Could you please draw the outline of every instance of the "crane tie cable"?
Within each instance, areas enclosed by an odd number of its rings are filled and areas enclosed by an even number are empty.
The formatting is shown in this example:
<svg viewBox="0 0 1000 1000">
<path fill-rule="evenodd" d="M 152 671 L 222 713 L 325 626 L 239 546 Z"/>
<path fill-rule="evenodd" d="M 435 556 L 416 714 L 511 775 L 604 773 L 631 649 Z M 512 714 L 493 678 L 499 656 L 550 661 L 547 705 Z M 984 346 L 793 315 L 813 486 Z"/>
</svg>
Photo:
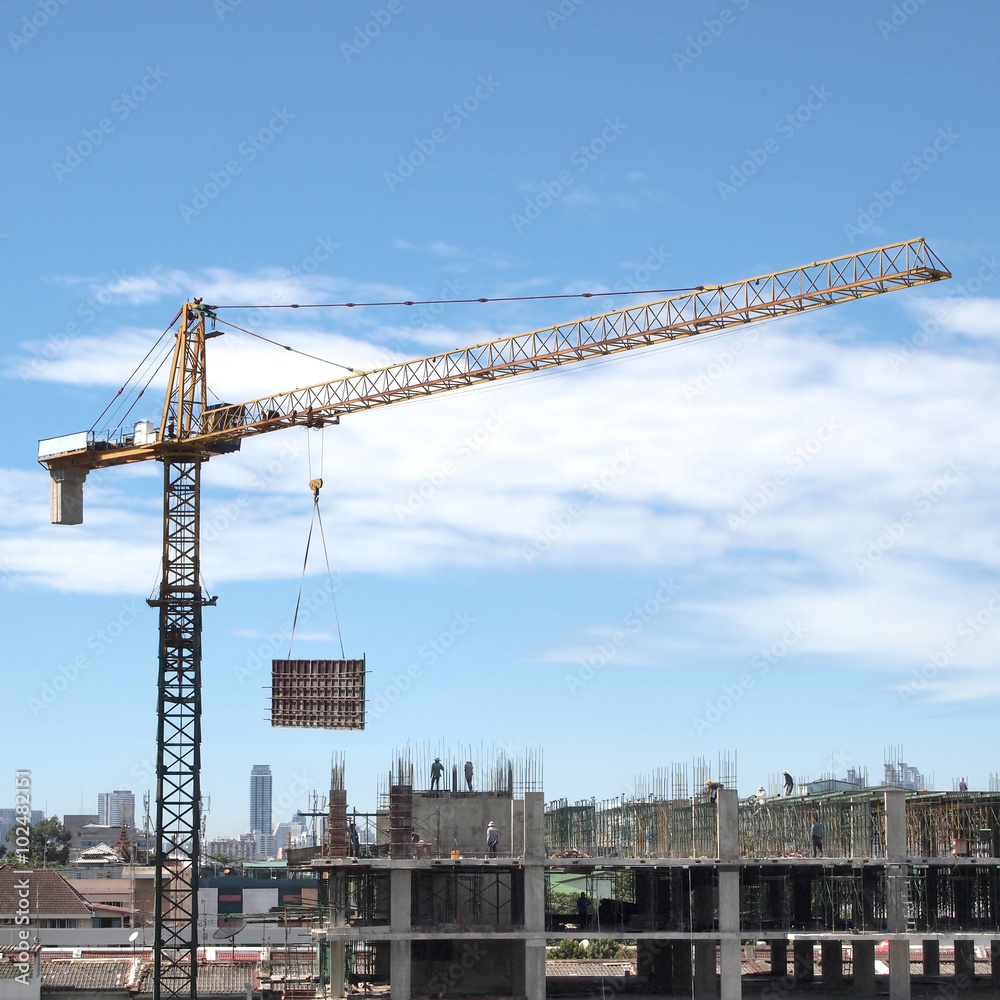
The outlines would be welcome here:
<svg viewBox="0 0 1000 1000">
<path fill-rule="evenodd" d="M 291 659 L 292 647 L 299 615 L 314 526 L 318 522 L 325 559 L 329 582 L 342 659 L 346 659 L 333 582 L 325 536 L 319 504 L 322 479 L 313 479 L 309 484 L 313 491 L 314 499 L 306 545 L 299 590 L 296 602 L 291 631 L 287 659 Z"/>
<path fill-rule="evenodd" d="M 276 341 L 239 326 L 220 319 L 218 319 L 218 323 L 222 324 L 261 340 L 282 348 L 287 351 L 301 355 L 311 359 L 315 360 L 341 368 L 353 373 L 358 374 L 357 370 L 345 365 L 312 355 L 287 345 L 282 344 Z"/>
<path fill-rule="evenodd" d="M 561 299 L 590 298 L 611 296 L 693 292 L 704 291 L 705 285 L 682 287 L 620 291 L 569 293 L 522 296 L 484 297 L 457 299 L 407 300 L 389 301 L 316 303 L 260 304 L 239 304 L 217 305 L 206 307 L 212 310 L 231 309 L 289 309 L 312 308 L 354 308 L 376 306 L 404 306 L 462 304 L 477 303 L 548 300 Z"/>
</svg>

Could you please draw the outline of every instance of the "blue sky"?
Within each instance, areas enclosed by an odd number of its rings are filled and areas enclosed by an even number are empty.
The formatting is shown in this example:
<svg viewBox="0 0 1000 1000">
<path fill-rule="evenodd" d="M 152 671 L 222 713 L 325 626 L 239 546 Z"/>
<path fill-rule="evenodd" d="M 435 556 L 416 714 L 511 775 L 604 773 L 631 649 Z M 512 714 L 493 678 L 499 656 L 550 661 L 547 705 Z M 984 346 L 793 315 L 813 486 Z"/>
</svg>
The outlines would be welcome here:
<svg viewBox="0 0 1000 1000">
<path fill-rule="evenodd" d="M 94 809 L 99 790 L 152 787 L 156 614 L 144 605 L 158 578 L 160 468 L 132 467 L 90 476 L 84 526 L 49 526 L 46 473 L 33 462 L 37 439 L 88 428 L 187 296 L 231 303 L 528 295 L 717 283 L 922 235 L 954 272 L 954 281 L 592 366 L 352 417 L 308 441 L 305 430 L 268 435 L 205 467 L 205 575 L 219 607 L 205 611 L 204 789 L 212 794 L 212 834 L 244 830 L 251 764 L 269 762 L 288 813 L 325 785 L 330 752 L 344 751 L 351 804 L 373 807 L 376 778 L 406 742 L 544 747 L 547 797 L 612 797 L 657 766 L 736 750 L 744 795 L 784 768 L 804 778 L 857 763 L 877 773 L 890 745 L 948 789 L 959 774 L 983 788 L 998 765 L 987 730 L 999 695 L 996 395 L 1000 366 L 1000 223 L 995 195 L 998 9 L 987 2 L 718 3 L 588 2 L 165 3 L 133 7 L 53 0 L 6 4 L 0 21 L 5 145 L 0 165 L 0 281 L 4 282 L 0 548 L 4 629 L 1 773 L 31 767 L 36 805 L 60 813 Z M 371 698 L 391 698 L 410 667 L 411 687 L 373 713 L 364 734 L 271 730 L 262 687 L 294 605 L 318 456 L 347 655 L 367 654 Z M 587 302 L 569 300 L 419 309 L 244 313 L 240 325 L 351 367 L 372 366 L 588 315 Z M 209 385 L 231 402 L 330 378 L 336 370 L 230 333 L 210 343 Z M 327 603 L 301 629 L 296 656 L 337 656 L 336 626 Z M 76 662 L 84 665 L 51 703 L 32 703 Z M 132 417 L 157 419 L 160 398 L 151 391 Z M 317 562 L 306 595 L 324 586 Z"/>
</svg>

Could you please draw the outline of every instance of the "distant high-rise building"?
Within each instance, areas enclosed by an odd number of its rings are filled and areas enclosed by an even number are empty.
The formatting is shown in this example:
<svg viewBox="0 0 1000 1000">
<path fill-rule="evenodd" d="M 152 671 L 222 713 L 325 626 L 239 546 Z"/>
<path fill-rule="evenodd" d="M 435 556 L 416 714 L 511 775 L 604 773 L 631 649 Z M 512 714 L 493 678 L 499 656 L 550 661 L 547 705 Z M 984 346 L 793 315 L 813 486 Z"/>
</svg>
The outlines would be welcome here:
<svg viewBox="0 0 1000 1000">
<path fill-rule="evenodd" d="M 258 832 L 269 836 L 273 833 L 272 820 L 272 778 L 270 765 L 254 765 L 251 770 L 250 785 L 250 832 Z"/>
<path fill-rule="evenodd" d="M 122 825 L 135 826 L 135 807 L 134 794 L 129 790 L 116 790 L 109 793 L 98 793 L 98 813 L 99 825 L 118 827 Z"/>
</svg>

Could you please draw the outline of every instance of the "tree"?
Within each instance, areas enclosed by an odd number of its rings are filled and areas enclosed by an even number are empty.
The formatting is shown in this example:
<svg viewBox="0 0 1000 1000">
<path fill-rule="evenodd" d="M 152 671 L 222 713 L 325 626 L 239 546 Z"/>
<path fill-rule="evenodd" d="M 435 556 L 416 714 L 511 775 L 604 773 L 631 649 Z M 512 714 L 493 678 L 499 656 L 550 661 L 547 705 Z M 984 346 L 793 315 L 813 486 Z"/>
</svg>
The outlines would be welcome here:
<svg viewBox="0 0 1000 1000">
<path fill-rule="evenodd" d="M 69 843 L 72 834 L 65 830 L 57 816 L 37 821 L 29 827 L 29 843 L 27 865 L 35 867 L 59 867 L 67 865 L 69 860 Z M 23 826 L 12 827 L 7 836 L 8 842 L 14 842 Z M 12 850 L 10 861 L 18 856 Z"/>
</svg>

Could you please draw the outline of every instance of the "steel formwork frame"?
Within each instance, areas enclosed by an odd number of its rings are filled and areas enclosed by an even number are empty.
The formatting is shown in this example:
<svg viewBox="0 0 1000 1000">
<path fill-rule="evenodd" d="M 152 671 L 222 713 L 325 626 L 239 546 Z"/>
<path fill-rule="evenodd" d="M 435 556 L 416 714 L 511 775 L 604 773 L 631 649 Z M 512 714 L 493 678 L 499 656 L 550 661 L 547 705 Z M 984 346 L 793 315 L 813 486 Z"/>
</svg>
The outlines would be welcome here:
<svg viewBox="0 0 1000 1000">
<path fill-rule="evenodd" d="M 200 582 L 199 535 L 201 457 L 180 455 L 164 461 L 163 567 L 158 599 L 147 602 L 159 608 L 159 654 L 157 716 L 157 764 L 154 947 L 154 999 L 197 996 L 198 860 L 200 853 L 201 629 L 202 607 L 215 601 L 203 599 Z"/>
<path fill-rule="evenodd" d="M 489 927 L 495 930 L 511 929 L 523 926 L 523 873 L 507 866 L 487 869 L 429 871 L 425 870 L 414 871 L 412 877 L 412 922 L 414 927 L 452 927 L 456 929 L 475 927 Z"/>
</svg>

